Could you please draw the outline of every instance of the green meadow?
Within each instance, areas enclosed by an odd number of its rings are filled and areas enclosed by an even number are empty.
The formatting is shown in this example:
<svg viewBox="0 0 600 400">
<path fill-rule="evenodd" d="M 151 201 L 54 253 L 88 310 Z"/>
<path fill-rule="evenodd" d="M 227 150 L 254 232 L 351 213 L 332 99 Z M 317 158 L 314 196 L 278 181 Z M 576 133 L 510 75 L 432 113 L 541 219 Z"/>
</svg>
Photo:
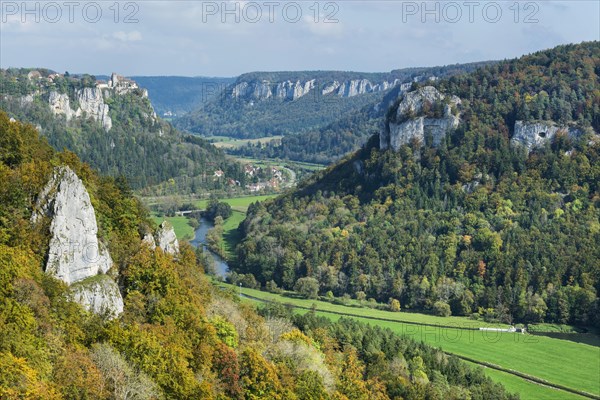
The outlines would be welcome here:
<svg viewBox="0 0 600 400">
<path fill-rule="evenodd" d="M 326 302 L 292 298 L 250 289 L 242 288 L 242 293 L 263 300 L 274 301 L 299 307 L 315 308 L 317 314 L 335 320 L 345 315 L 367 323 L 382 326 L 402 335 L 407 335 L 450 353 L 469 358 L 481 362 L 491 363 L 504 369 L 519 372 L 554 384 L 589 393 L 595 396 L 600 396 L 600 348 L 584 344 L 541 336 L 525 335 L 518 333 L 490 332 L 475 330 L 468 330 L 450 327 L 466 327 L 485 326 L 485 324 L 462 317 L 439 317 L 423 314 L 404 312 L 393 312 L 333 304 Z M 508 383 L 512 390 L 523 392 L 523 398 L 535 399 L 544 398 L 559 399 L 584 398 L 565 391 L 553 389 L 539 385 L 516 376 L 487 368 L 486 372 L 499 381 Z M 297 312 L 309 312 L 305 309 L 297 309 Z"/>
<path fill-rule="evenodd" d="M 233 210 L 239 211 L 245 213 L 250 204 L 257 202 L 263 201 L 268 199 L 276 197 L 278 195 L 259 195 L 255 196 L 248 196 L 232 198 L 224 199 L 219 200 L 230 205 Z M 204 199 L 203 200 L 199 200 L 194 203 L 198 209 L 205 209 L 209 200 Z"/>
<path fill-rule="evenodd" d="M 582 400 L 587 398 L 585 397 L 557 389 L 532 382 L 505 372 L 485 367 L 481 367 L 477 364 L 465 361 L 472 366 L 482 368 L 485 374 L 493 380 L 502 384 L 510 393 L 519 393 L 521 400 Z"/>
</svg>

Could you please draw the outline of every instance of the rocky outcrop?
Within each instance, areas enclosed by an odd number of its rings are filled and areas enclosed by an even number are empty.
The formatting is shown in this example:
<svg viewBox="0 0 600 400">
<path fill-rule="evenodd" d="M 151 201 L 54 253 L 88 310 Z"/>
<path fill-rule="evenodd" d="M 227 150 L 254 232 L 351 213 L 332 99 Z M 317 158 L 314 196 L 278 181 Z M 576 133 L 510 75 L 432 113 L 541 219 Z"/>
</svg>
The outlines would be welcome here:
<svg viewBox="0 0 600 400">
<path fill-rule="evenodd" d="M 296 100 L 304 96 L 310 92 L 315 86 L 315 79 L 304 82 L 297 81 L 295 82 L 287 81 L 277 84 L 275 91 L 277 99 L 292 100 Z"/>
<path fill-rule="evenodd" d="M 49 235 L 50 239 L 45 272 L 70 285 L 81 282 L 74 298 L 93 312 L 99 308 L 109 308 L 114 311 L 122 310 L 122 299 L 115 282 L 109 276 L 105 277 L 112 282 L 112 287 L 104 281 L 100 286 L 96 280 L 92 286 L 85 283 L 101 274 L 106 274 L 111 268 L 113 263 L 108 251 L 97 235 L 98 231 L 95 213 L 88 193 L 82 182 L 68 166 L 55 168 L 52 178 L 39 195 L 31 219 L 34 224 L 40 223 L 45 217 L 50 219 Z M 110 295 L 100 295 L 101 289 L 106 289 Z"/>
<path fill-rule="evenodd" d="M 134 92 L 146 99 L 148 96 L 147 90 L 139 88 L 136 82 L 115 73 L 114 72 L 108 82 L 97 81 L 95 87 L 88 87 L 76 90 L 72 99 L 66 94 L 53 91 L 49 93 L 48 103 L 54 115 L 64 115 L 67 121 L 69 121 L 74 118 L 87 117 L 91 118 L 99 122 L 107 132 L 112 128 L 112 120 L 109 114 L 110 108 L 104 101 L 114 95 L 123 95 Z M 156 115 L 152 109 L 152 114 L 146 117 L 156 120 Z M 71 108 L 74 103 L 79 104 L 76 109 Z M 29 98 L 24 98 L 23 101 L 29 101 Z"/>
<path fill-rule="evenodd" d="M 103 127 L 106 131 L 110 130 L 112 126 L 112 121 L 109 115 L 109 106 L 104 103 L 104 99 L 101 90 L 96 88 L 85 88 L 77 91 L 76 95 L 80 106 L 76 113 L 80 115 L 83 113 L 88 116 L 101 123 Z"/>
<path fill-rule="evenodd" d="M 90 117 L 96 121 L 100 122 L 103 128 L 108 131 L 112 126 L 112 121 L 109 115 L 109 106 L 104 103 L 104 98 L 101 89 L 88 87 L 76 91 L 75 98 L 79 106 L 76 110 L 72 109 L 70 100 L 67 94 L 62 94 L 55 91 L 50 92 L 49 97 L 49 105 L 54 115 L 64 115 L 67 121 L 84 116 Z"/>
<path fill-rule="evenodd" d="M 149 232 L 145 234 L 142 240 L 142 243 L 149 247 L 151 250 L 155 250 L 156 248 L 156 242 L 153 235 Z"/>
<path fill-rule="evenodd" d="M 25 107 L 30 105 L 33 103 L 34 99 L 34 94 L 26 94 L 28 95 L 22 96 L 19 100 L 19 102 L 21 107 Z"/>
<path fill-rule="evenodd" d="M 380 135 L 380 149 L 384 150 L 390 148 L 397 151 L 402 145 L 415 140 L 425 142 L 426 137 L 431 137 L 433 146 L 438 146 L 449 130 L 457 128 L 460 120 L 457 109 L 461 102 L 457 96 L 448 97 L 443 95 L 433 87 L 427 86 L 405 94 L 386 124 L 385 130 Z"/>
<path fill-rule="evenodd" d="M 514 132 L 511 142 L 514 145 L 524 146 L 528 152 L 537 147 L 541 147 L 546 143 L 551 141 L 557 134 L 561 133 L 573 138 L 576 139 L 583 135 L 584 131 L 576 127 L 568 126 L 560 126 L 552 121 L 515 121 Z"/>
<path fill-rule="evenodd" d="M 400 80 L 385 81 L 374 83 L 366 79 L 357 79 L 340 82 L 336 80 L 329 82 L 319 82 L 315 79 L 301 81 L 300 79 L 295 81 L 289 80 L 278 82 L 271 82 L 267 80 L 260 80 L 244 81 L 238 82 L 232 86 L 229 92 L 229 97 L 235 99 L 240 99 L 256 101 L 271 99 L 286 100 L 293 101 L 305 96 L 313 90 L 319 90 L 321 95 L 336 95 L 340 97 L 351 97 L 368 93 L 378 92 L 387 90 L 399 84 Z"/>
<path fill-rule="evenodd" d="M 324 95 L 328 95 L 338 90 L 341 85 L 337 80 L 334 81 L 325 85 L 322 90 L 322 94 Z"/>
<path fill-rule="evenodd" d="M 105 315 L 110 318 L 116 317 L 122 313 L 124 309 L 123 299 L 119 290 L 117 283 L 107 275 L 99 275 L 74 284 L 69 288 L 69 292 L 72 299 L 83 306 L 88 310 L 100 315 Z"/>
<path fill-rule="evenodd" d="M 68 284 L 82 280 L 88 277 L 107 272 L 112 267 L 112 261 L 108 252 L 97 237 L 97 226 L 95 214 L 89 195 L 82 182 L 69 167 L 57 167 L 50 181 L 39 196 L 32 219 L 34 223 L 39 221 L 43 216 L 51 217 L 50 234 L 51 235 L 48 258 L 45 271 Z"/>
<path fill-rule="evenodd" d="M 172 225 L 167 221 L 163 221 L 159 227 L 157 234 L 157 245 L 166 253 L 170 254 L 175 255 L 179 253 L 179 244 Z"/>
<path fill-rule="evenodd" d="M 369 93 L 379 92 L 387 90 L 399 84 L 400 83 L 398 79 L 390 82 L 384 81 L 375 84 L 366 79 L 358 79 L 354 80 L 350 80 L 340 84 L 337 90 L 337 95 L 341 97 L 351 97 L 364 94 Z M 330 90 L 330 87 L 326 87 L 326 89 Z M 325 94 L 325 88 L 322 93 Z"/>
<path fill-rule="evenodd" d="M 237 83 L 231 90 L 231 97 L 236 99 L 257 100 L 264 100 L 272 98 L 276 98 L 282 100 L 296 100 L 308 94 L 315 86 L 315 80 L 314 79 L 303 82 L 299 81 L 292 82 L 288 80 L 283 82 L 273 83 L 263 80 L 259 81 L 243 82 Z"/>
<path fill-rule="evenodd" d="M 66 120 L 69 121 L 75 116 L 75 111 L 71 109 L 70 104 L 69 98 L 67 94 L 61 94 L 55 91 L 51 91 L 49 95 L 49 105 L 51 110 L 54 115 L 65 115 Z"/>
</svg>

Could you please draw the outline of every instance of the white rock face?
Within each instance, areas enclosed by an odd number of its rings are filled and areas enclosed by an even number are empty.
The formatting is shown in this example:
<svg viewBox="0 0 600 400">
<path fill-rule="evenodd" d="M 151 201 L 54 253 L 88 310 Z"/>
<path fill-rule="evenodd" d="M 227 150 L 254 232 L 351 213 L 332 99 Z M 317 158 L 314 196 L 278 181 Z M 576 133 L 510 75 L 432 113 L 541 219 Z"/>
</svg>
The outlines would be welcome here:
<svg viewBox="0 0 600 400">
<path fill-rule="evenodd" d="M 80 116 L 82 112 L 84 112 L 95 120 L 100 122 L 106 131 L 110 130 L 112 126 L 112 121 L 109 115 L 109 106 L 105 104 L 101 90 L 96 88 L 84 88 L 79 90 L 78 89 L 76 96 L 81 108 L 76 111 Z"/>
<path fill-rule="evenodd" d="M 31 219 L 33 223 L 39 223 L 43 217 L 51 217 L 48 257 L 45 272 L 61 280 L 72 287 L 71 297 L 89 310 L 98 313 L 108 312 L 113 318 L 123 312 L 123 301 L 117 285 L 109 276 L 105 275 L 112 266 L 113 262 L 107 249 L 98 239 L 95 212 L 88 193 L 82 182 L 68 166 L 56 167 L 52 177 L 39 196 Z"/>
<path fill-rule="evenodd" d="M 396 112 L 397 119 L 399 119 L 409 111 L 415 114 L 422 112 L 424 103 L 426 102 L 433 104 L 444 100 L 445 96 L 440 93 L 437 89 L 431 86 L 425 86 L 414 91 L 406 93 L 403 100 L 399 105 Z M 460 100 L 457 96 L 452 96 L 451 103 L 460 104 Z"/>
<path fill-rule="evenodd" d="M 429 118 L 425 116 L 420 116 L 426 103 L 433 105 L 444 101 L 446 97 L 440 93 L 434 87 L 428 86 L 405 94 L 403 99 L 399 104 L 395 113 L 395 119 L 388 122 L 385 131 L 380 134 L 380 149 L 384 150 L 390 148 L 397 150 L 404 144 L 408 143 L 414 139 L 424 142 L 427 135 L 431 135 L 433 146 L 438 146 L 448 131 L 457 127 L 460 121 L 459 116 L 452 113 L 452 106 L 456 106 L 460 104 L 460 99 L 453 95 L 444 106 L 444 114 L 442 118 Z M 406 120 L 406 115 L 414 115 L 416 116 Z M 398 123 L 393 121 L 403 121 Z"/>
<path fill-rule="evenodd" d="M 351 80 L 341 83 L 337 89 L 337 95 L 341 97 L 351 97 L 368 93 L 384 91 L 397 85 L 401 82 L 397 79 L 393 81 L 383 81 L 379 83 L 373 83 L 366 79 L 357 79 L 355 80 Z M 323 90 L 324 95 L 328 93 Z"/>
<path fill-rule="evenodd" d="M 249 86 L 247 82 L 242 82 L 240 83 L 235 85 L 231 93 L 231 97 L 236 99 L 238 98 L 245 97 L 246 95 L 248 86 Z"/>
<path fill-rule="evenodd" d="M 322 95 L 327 95 L 334 92 L 335 91 L 339 88 L 341 84 L 336 79 L 335 81 L 325 85 L 323 89 L 322 90 Z"/>
<path fill-rule="evenodd" d="M 70 168 L 65 166 L 56 168 L 53 177 L 39 196 L 32 218 L 34 223 L 39 221 L 43 216 L 51 217 L 50 233 L 51 237 L 48 258 L 45 272 L 69 284 L 76 282 L 101 273 L 106 273 L 112 266 L 112 260 L 106 248 L 97 238 L 97 226 L 94 208 L 91 203 L 89 195 L 82 182 Z"/>
<path fill-rule="evenodd" d="M 142 241 L 142 243 L 148 246 L 151 250 L 155 250 L 156 248 L 156 243 L 154 237 L 151 233 L 146 233 L 143 238 Z"/>
<path fill-rule="evenodd" d="M 106 275 L 101 275 L 76 283 L 70 287 L 70 294 L 73 300 L 80 304 L 90 311 L 100 315 L 107 315 L 111 318 L 116 317 L 122 313 L 124 309 L 123 299 L 116 282 Z"/>
<path fill-rule="evenodd" d="M 109 106 L 104 103 L 103 95 L 101 90 L 97 88 L 84 88 L 76 91 L 75 96 L 80 105 L 77 110 L 73 110 L 70 105 L 70 100 L 67 94 L 60 94 L 55 91 L 50 92 L 49 97 L 49 105 L 54 115 L 65 115 L 67 122 L 74 118 L 78 118 L 84 115 L 92 118 L 96 121 L 100 122 L 105 130 L 110 130 L 112 126 L 112 121 L 109 115 Z"/>
<path fill-rule="evenodd" d="M 294 86 L 292 96 L 292 100 L 295 100 L 309 93 L 315 86 L 315 79 L 313 79 L 300 84 L 300 81 L 297 81 Z"/>
<path fill-rule="evenodd" d="M 543 146 L 547 142 L 551 141 L 558 133 L 563 133 L 573 138 L 577 138 L 583 135 L 583 131 L 575 127 L 559 126 L 552 121 L 534 121 L 530 122 L 522 121 L 515 121 L 514 133 L 511 142 L 512 144 L 525 146 L 528 152 L 534 148 Z"/>
<path fill-rule="evenodd" d="M 358 79 L 341 82 L 337 81 L 322 83 L 314 79 L 303 81 L 292 81 L 288 80 L 280 82 L 258 81 L 240 82 L 234 85 L 230 93 L 230 97 L 234 99 L 259 100 L 264 100 L 272 98 L 291 101 L 296 100 L 308 94 L 314 89 L 319 89 L 322 95 L 330 95 L 334 94 L 340 97 L 351 97 L 363 94 L 383 91 L 400 84 L 400 80 L 388 81 L 384 81 L 377 83 L 373 83 L 366 79 Z"/>
<path fill-rule="evenodd" d="M 252 96 L 257 99 L 269 98 L 272 96 L 272 92 L 269 84 L 267 81 L 263 81 L 258 84 L 254 86 L 254 90 Z"/>
<path fill-rule="evenodd" d="M 146 89 L 141 90 L 136 82 L 115 73 L 112 73 L 110 80 L 106 83 L 97 82 L 96 87 L 89 87 L 77 90 L 74 95 L 74 99 L 79 103 L 78 109 L 73 109 L 68 95 L 59 93 L 55 91 L 49 92 L 49 105 L 54 115 L 65 115 L 67 121 L 84 116 L 90 117 L 101 124 L 104 129 L 108 132 L 112 127 L 112 120 L 109 115 L 109 107 L 104 100 L 115 95 L 124 95 L 138 89 L 140 95 L 144 98 L 148 98 L 148 93 Z M 152 118 L 156 120 L 156 116 L 154 112 Z"/>
<path fill-rule="evenodd" d="M 166 253 L 170 254 L 175 255 L 179 253 L 179 244 L 172 225 L 165 220 L 159 227 L 157 234 L 157 242 L 158 246 Z"/>
<path fill-rule="evenodd" d="M 34 95 L 32 94 L 28 94 L 26 95 L 21 97 L 20 99 L 20 103 L 21 107 L 24 107 L 29 105 L 33 103 L 34 99 Z"/>
<path fill-rule="evenodd" d="M 60 94 L 56 91 L 52 91 L 49 95 L 49 103 L 51 110 L 54 115 L 65 115 L 67 121 L 69 121 L 75 116 L 75 112 L 71 109 L 70 104 L 69 98 L 67 94 Z"/>
</svg>

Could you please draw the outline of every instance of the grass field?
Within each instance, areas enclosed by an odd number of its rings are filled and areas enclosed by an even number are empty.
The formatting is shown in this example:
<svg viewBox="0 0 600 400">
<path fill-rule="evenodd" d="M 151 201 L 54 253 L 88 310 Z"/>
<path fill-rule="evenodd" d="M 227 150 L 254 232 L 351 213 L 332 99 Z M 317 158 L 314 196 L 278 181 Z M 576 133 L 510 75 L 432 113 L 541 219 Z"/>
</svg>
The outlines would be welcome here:
<svg viewBox="0 0 600 400">
<path fill-rule="evenodd" d="M 522 400 L 583 400 L 587 398 L 567 392 L 534 383 L 508 373 L 490 368 L 482 367 L 467 361 L 463 361 L 472 366 L 482 368 L 486 375 L 496 382 L 501 383 L 510 393 L 518 393 Z"/>
<path fill-rule="evenodd" d="M 230 205 L 232 208 L 234 210 L 245 213 L 250 204 L 257 202 L 263 201 L 268 199 L 276 197 L 278 195 L 260 195 L 256 196 L 248 196 L 225 199 L 219 200 Z M 194 202 L 195 206 L 199 209 L 205 209 L 209 200 L 205 199 Z"/>
<path fill-rule="evenodd" d="M 315 302 L 317 314 L 334 320 L 342 317 L 331 312 L 351 314 L 353 318 L 369 324 L 375 324 L 400 334 L 407 335 L 448 352 L 483 362 L 487 362 L 560 385 L 600 396 L 600 348 L 583 344 L 540 336 L 525 335 L 514 333 L 487 332 L 442 327 L 438 325 L 473 326 L 474 321 L 458 317 L 445 318 L 413 313 L 397 313 L 336 305 L 328 303 L 308 300 L 293 299 L 269 293 L 242 288 L 243 293 L 263 299 L 310 307 Z M 548 392 L 549 389 L 529 382 L 523 397 L 535 399 L 553 393 L 561 395 L 549 398 L 577 398 L 564 391 L 556 391 Z M 512 387 L 525 384 L 510 380 Z M 419 326 L 414 323 L 430 324 L 439 326 Z M 393 321 L 376 320 L 372 318 L 385 318 Z M 536 393 L 540 387 L 540 397 Z M 305 309 L 297 312 L 307 312 Z M 513 377 L 524 382 L 521 378 Z"/>
<path fill-rule="evenodd" d="M 246 214 L 239 211 L 234 210 L 229 218 L 224 221 L 223 228 L 223 236 L 224 246 L 225 250 L 228 255 L 228 259 L 232 259 L 235 255 L 235 248 L 237 244 L 241 240 L 240 235 L 237 229 L 239 225 L 245 218 Z"/>
<path fill-rule="evenodd" d="M 346 314 L 359 317 L 389 319 L 393 322 L 400 322 L 414 324 L 424 324 L 438 326 L 446 326 L 471 329 L 482 327 L 501 327 L 505 328 L 508 326 L 498 324 L 488 323 L 481 321 L 475 321 L 466 317 L 442 317 L 418 313 L 406 312 L 393 312 L 382 310 L 373 309 L 365 307 L 358 307 L 358 301 L 350 301 L 354 306 L 349 306 L 334 304 L 325 301 L 313 300 L 285 296 L 253 289 L 243 288 L 243 294 L 270 301 L 274 301 L 301 307 L 312 308 L 314 304 L 318 310 Z"/>
<path fill-rule="evenodd" d="M 165 219 L 173 225 L 174 229 L 176 235 L 179 240 L 189 240 L 193 239 L 194 235 L 194 231 L 193 227 L 189 223 L 189 219 L 183 216 L 167 217 L 162 217 L 152 216 L 153 220 L 155 221 L 157 225 L 161 224 Z"/>
<path fill-rule="evenodd" d="M 238 148 L 244 146 L 248 144 L 265 144 L 269 143 L 273 141 L 280 141 L 284 136 L 272 136 L 268 137 L 253 139 L 238 139 L 226 137 L 212 137 L 211 141 L 215 147 L 224 148 L 222 149 L 233 148 Z"/>
<path fill-rule="evenodd" d="M 243 163 L 249 163 L 260 166 L 283 166 L 295 167 L 313 171 L 318 171 L 326 168 L 327 166 L 322 164 L 312 163 L 307 162 L 286 160 L 276 159 L 263 159 L 247 157 L 235 157 L 236 160 Z"/>
</svg>

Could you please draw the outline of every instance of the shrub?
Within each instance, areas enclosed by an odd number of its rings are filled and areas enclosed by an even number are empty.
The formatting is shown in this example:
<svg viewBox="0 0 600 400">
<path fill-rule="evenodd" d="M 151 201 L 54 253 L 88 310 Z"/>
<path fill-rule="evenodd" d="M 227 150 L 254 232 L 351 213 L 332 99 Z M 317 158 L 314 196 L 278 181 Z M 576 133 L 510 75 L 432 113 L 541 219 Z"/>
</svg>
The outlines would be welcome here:
<svg viewBox="0 0 600 400">
<path fill-rule="evenodd" d="M 451 311 L 450 306 L 448 303 L 441 301 L 436 301 L 433 306 L 434 315 L 446 317 L 451 315 Z"/>
</svg>

